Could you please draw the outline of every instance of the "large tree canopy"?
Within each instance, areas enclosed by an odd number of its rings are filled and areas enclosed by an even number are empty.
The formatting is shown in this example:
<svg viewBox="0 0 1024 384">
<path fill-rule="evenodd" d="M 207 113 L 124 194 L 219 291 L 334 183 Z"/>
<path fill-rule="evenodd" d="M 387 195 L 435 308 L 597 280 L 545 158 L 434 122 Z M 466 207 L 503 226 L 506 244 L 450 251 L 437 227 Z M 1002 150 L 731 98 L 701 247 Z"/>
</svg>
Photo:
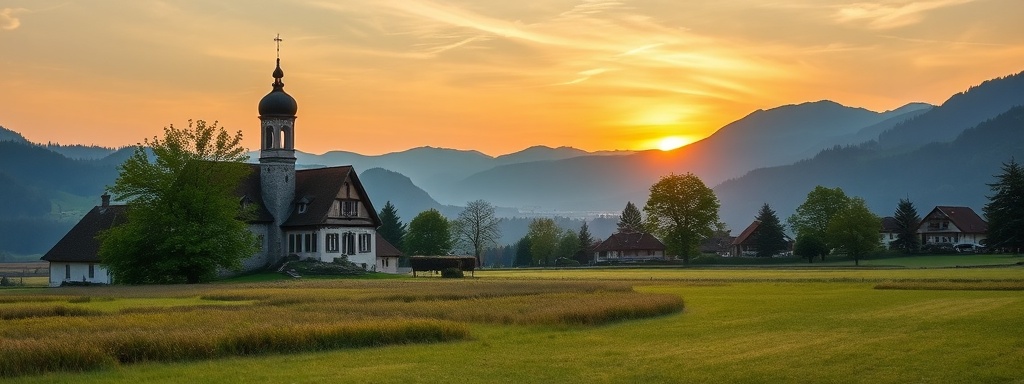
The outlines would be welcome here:
<svg viewBox="0 0 1024 384">
<path fill-rule="evenodd" d="M 494 206 L 483 200 L 476 200 L 468 203 L 466 207 L 458 216 L 453 226 L 453 230 L 458 242 L 471 248 L 479 266 L 483 265 L 481 256 L 487 247 L 496 245 L 501 236 L 500 221 L 496 216 Z"/>
<path fill-rule="evenodd" d="M 544 265 L 546 266 L 551 265 L 552 259 L 557 247 L 562 232 L 553 219 L 549 218 L 539 218 L 534 220 L 529 224 L 528 231 L 528 235 L 530 242 L 530 252 L 535 264 Z"/>
<path fill-rule="evenodd" d="M 116 282 L 132 284 L 157 283 L 195 283 L 212 280 L 219 269 L 238 269 L 243 260 L 258 251 L 258 240 L 248 229 L 246 220 L 252 209 L 243 209 L 235 190 L 251 169 L 243 163 L 247 158 L 246 150 L 240 146 L 242 135 L 239 131 L 233 136 L 216 125 L 199 120 L 184 129 L 169 126 L 164 129 L 164 138 L 155 137 L 136 147 L 132 155 L 121 165 L 119 177 L 109 189 L 115 198 L 128 204 L 127 221 L 101 234 L 100 258 L 109 269 Z M 152 150 L 154 162 L 150 160 L 146 147 Z"/>
<path fill-rule="evenodd" d="M 797 236 L 797 243 L 802 245 L 801 250 L 805 252 L 813 250 L 825 251 L 818 255 L 824 258 L 828 248 L 822 248 L 818 246 L 828 243 L 825 233 L 832 218 L 839 212 L 846 209 L 850 203 L 850 198 L 839 188 L 830 189 L 819 185 L 809 192 L 805 201 L 796 209 L 796 213 L 789 217 L 788 221 L 790 228 Z M 809 257 L 814 257 L 805 253 L 800 256 Z M 816 239 L 808 239 L 812 236 Z M 802 243 L 801 238 L 805 238 Z"/>
<path fill-rule="evenodd" d="M 984 206 L 983 211 L 988 221 L 988 230 L 987 243 L 990 247 L 1010 249 L 1019 252 L 1024 246 L 1024 169 L 1012 158 L 1009 163 L 1004 163 L 1001 174 L 996 176 L 996 182 L 989 185 L 994 194 L 989 197 L 989 202 Z"/>
<path fill-rule="evenodd" d="M 406 253 L 413 255 L 435 256 L 446 255 L 450 252 L 452 247 L 449 221 L 435 209 L 422 212 L 410 221 L 406 235 L 404 239 L 404 245 Z"/>
<path fill-rule="evenodd" d="M 715 230 L 722 227 L 719 218 L 720 203 L 716 195 L 696 176 L 691 173 L 683 175 L 672 174 L 663 178 L 650 187 L 650 196 L 643 210 L 647 215 L 647 227 L 665 243 L 669 254 L 680 255 L 687 265 L 690 257 L 699 253 L 698 247 L 701 241 L 713 234 Z"/>
<path fill-rule="evenodd" d="M 858 197 L 853 197 L 846 208 L 836 213 L 827 226 L 826 234 L 827 244 L 834 249 L 838 249 L 854 259 L 855 265 L 859 265 L 859 260 L 869 252 L 874 251 L 879 246 L 879 239 L 878 235 L 881 223 L 881 219 L 875 215 L 868 209 L 864 200 Z"/>
</svg>

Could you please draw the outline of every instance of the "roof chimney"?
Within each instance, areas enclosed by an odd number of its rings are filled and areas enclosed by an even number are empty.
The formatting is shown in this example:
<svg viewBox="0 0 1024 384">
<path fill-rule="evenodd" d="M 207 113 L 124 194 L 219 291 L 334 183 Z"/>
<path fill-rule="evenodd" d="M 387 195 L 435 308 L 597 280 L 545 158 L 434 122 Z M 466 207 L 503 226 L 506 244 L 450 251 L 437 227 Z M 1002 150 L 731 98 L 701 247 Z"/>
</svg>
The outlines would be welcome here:
<svg viewBox="0 0 1024 384">
<path fill-rule="evenodd" d="M 110 196 L 108 193 L 104 193 L 101 197 L 101 207 L 105 208 L 110 206 Z"/>
</svg>

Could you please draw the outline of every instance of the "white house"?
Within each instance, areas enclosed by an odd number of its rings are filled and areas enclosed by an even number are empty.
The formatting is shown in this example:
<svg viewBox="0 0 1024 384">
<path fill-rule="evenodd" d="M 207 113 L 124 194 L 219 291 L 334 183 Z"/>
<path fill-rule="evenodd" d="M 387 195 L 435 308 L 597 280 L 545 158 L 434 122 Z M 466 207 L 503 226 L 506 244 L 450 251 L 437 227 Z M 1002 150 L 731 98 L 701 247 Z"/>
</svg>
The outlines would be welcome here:
<svg viewBox="0 0 1024 384">
<path fill-rule="evenodd" d="M 968 207 L 948 206 L 937 206 L 923 218 L 917 232 L 921 237 L 921 243 L 924 245 L 936 243 L 965 244 L 980 244 L 987 236 L 987 222 L 980 217 L 975 211 Z"/>
<path fill-rule="evenodd" d="M 260 251 L 243 262 L 243 269 L 252 271 L 280 262 L 287 254 L 329 262 L 342 256 L 368 270 L 397 273 L 399 251 L 375 232 L 381 222 L 354 169 L 349 166 L 296 170 L 294 145 L 297 102 L 284 91 L 283 74 L 278 57 L 271 91 L 259 103 L 261 150 L 258 164 L 252 164 L 253 170 L 237 189 L 242 205 L 257 204 L 256 216 L 248 226 L 262 241 Z M 109 204 L 109 196 L 104 195 L 101 205 L 91 211 L 41 259 L 50 261 L 50 286 L 57 286 L 65 282 L 111 283 L 111 279 L 98 257 L 99 243 L 95 235 L 125 219 L 126 206 Z"/>
</svg>

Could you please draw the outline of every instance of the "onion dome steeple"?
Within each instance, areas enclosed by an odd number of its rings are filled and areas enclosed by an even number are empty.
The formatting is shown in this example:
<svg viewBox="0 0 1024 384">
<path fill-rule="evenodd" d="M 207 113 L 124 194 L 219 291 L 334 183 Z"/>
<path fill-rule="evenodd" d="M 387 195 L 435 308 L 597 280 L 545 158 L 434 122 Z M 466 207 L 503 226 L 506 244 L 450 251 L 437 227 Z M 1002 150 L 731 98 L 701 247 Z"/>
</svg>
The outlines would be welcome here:
<svg viewBox="0 0 1024 384">
<path fill-rule="evenodd" d="M 274 80 L 272 91 L 265 96 L 260 100 L 258 108 L 260 116 L 295 116 L 297 109 L 297 104 L 294 98 L 289 95 L 283 90 L 284 84 L 282 80 L 284 74 L 280 64 L 280 58 L 278 54 L 276 67 L 273 73 Z M 279 37 L 276 41 L 280 41 Z"/>
</svg>

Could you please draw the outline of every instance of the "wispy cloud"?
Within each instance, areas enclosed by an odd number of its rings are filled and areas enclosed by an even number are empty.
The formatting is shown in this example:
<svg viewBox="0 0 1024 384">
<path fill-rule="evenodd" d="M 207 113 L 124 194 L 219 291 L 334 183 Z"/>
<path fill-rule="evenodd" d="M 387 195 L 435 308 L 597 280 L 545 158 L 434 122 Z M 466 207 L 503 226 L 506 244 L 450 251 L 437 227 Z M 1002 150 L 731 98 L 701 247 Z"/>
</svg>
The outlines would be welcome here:
<svg viewBox="0 0 1024 384">
<path fill-rule="evenodd" d="M 931 10 L 968 3 L 975 0 L 934 0 L 930 1 L 913 1 L 900 4 L 893 4 L 877 2 L 873 3 L 858 3 L 840 6 L 834 15 L 835 19 L 842 23 L 861 23 L 871 29 L 893 29 L 918 23 L 924 19 L 924 13 Z"/>
<path fill-rule="evenodd" d="M 16 17 L 16 14 L 27 11 L 27 9 L 21 8 L 4 8 L 0 10 L 0 30 L 10 31 L 18 28 L 21 24 L 20 19 Z"/>
</svg>

